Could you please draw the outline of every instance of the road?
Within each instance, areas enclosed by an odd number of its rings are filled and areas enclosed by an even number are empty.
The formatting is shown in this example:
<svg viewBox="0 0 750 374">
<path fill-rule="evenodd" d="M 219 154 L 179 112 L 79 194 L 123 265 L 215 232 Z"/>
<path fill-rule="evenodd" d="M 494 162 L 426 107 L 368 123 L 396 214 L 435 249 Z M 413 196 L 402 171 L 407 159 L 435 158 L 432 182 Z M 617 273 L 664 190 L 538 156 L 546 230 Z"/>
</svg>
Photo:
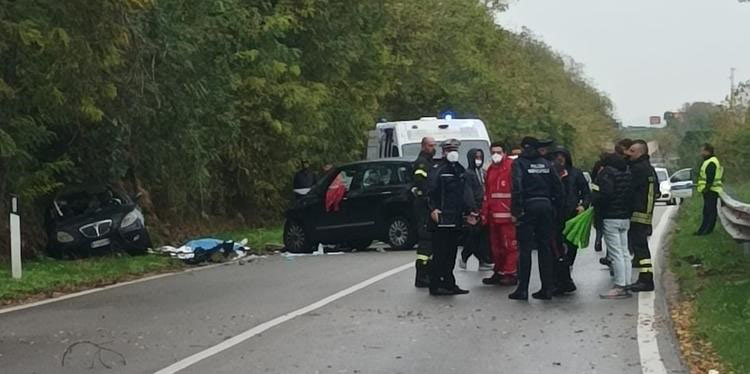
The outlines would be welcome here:
<svg viewBox="0 0 750 374">
<path fill-rule="evenodd" d="M 392 270 L 413 262 L 414 252 L 368 252 L 339 255 L 292 257 L 273 256 L 244 265 L 233 264 L 156 279 L 21 310 L 0 313 L 0 373 L 173 373 L 214 373 L 599 373 L 635 374 L 650 371 L 641 365 L 637 324 L 638 298 L 615 301 L 600 300 L 597 295 L 611 286 L 607 270 L 598 264 L 598 253 L 585 249 L 580 255 L 573 273 L 580 290 L 573 295 L 548 301 L 513 302 L 506 297 L 513 289 L 482 285 L 476 262 L 469 263 L 469 271 L 455 271 L 460 285 L 471 290 L 470 295 L 435 298 L 413 287 L 413 267 Z M 658 322 L 658 346 L 668 373 L 684 373 L 673 346 L 670 332 Z M 538 279 L 534 273 L 531 290 L 538 288 Z M 310 306 L 295 316 L 283 315 Z M 657 314 L 663 314 L 663 308 L 657 301 Z M 659 207 L 657 220 L 665 209 Z M 372 284 L 360 284 L 370 278 Z"/>
</svg>

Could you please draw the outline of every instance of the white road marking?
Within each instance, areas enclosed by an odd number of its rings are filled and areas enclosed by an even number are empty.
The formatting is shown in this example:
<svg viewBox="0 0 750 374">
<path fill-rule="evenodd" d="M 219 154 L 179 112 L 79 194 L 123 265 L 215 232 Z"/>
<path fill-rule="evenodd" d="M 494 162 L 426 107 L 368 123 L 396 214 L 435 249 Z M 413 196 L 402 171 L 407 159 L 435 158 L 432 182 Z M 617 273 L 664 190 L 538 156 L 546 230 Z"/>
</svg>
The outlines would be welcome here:
<svg viewBox="0 0 750 374">
<path fill-rule="evenodd" d="M 74 293 L 64 295 L 59 297 L 47 299 L 26 304 L 0 309 L 0 314 L 3 314 L 44 305 L 78 297 L 103 291 L 111 289 L 130 285 L 149 281 L 175 275 L 180 274 L 209 269 L 224 265 L 226 264 L 214 264 L 196 268 L 192 268 L 180 271 L 159 274 L 134 280 L 91 289 Z"/>
<path fill-rule="evenodd" d="M 652 292 L 641 292 L 638 296 L 638 317 L 637 334 L 640 360 L 642 373 L 647 374 L 668 374 L 658 347 L 657 332 L 654 326 L 655 320 L 655 297 L 656 291 Z M 667 207 L 659 223 L 655 229 L 650 246 L 652 252 L 653 266 L 655 272 L 658 271 L 658 253 L 666 236 L 669 223 L 677 209 L 676 207 Z M 658 279 L 654 276 L 655 281 Z"/>
<path fill-rule="evenodd" d="M 247 340 L 272 328 L 300 316 L 325 306 L 333 302 L 367 287 L 375 283 L 413 267 L 413 261 L 375 276 L 334 294 L 314 303 L 256 326 L 220 343 L 177 362 L 169 366 L 154 373 L 155 374 L 173 374 L 197 363 L 203 360 L 242 343 Z"/>
</svg>

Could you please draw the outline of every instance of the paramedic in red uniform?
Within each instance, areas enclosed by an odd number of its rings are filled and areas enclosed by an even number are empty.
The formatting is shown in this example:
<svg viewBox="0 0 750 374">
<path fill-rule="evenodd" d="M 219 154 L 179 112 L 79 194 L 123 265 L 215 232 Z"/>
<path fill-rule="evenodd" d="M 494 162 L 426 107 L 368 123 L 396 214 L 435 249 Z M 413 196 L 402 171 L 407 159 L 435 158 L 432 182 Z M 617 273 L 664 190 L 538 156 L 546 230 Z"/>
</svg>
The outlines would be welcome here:
<svg viewBox="0 0 750 374">
<path fill-rule="evenodd" d="M 501 143 L 493 143 L 491 147 L 491 165 L 488 169 L 485 188 L 485 196 L 481 216 L 482 222 L 488 226 L 492 258 L 494 262 L 494 273 L 491 277 L 483 279 L 483 283 L 489 285 L 494 284 L 511 286 L 517 284 L 517 270 L 518 252 L 515 223 L 511 215 L 511 203 L 512 181 L 511 171 L 513 160 L 505 153 L 505 149 Z"/>
</svg>

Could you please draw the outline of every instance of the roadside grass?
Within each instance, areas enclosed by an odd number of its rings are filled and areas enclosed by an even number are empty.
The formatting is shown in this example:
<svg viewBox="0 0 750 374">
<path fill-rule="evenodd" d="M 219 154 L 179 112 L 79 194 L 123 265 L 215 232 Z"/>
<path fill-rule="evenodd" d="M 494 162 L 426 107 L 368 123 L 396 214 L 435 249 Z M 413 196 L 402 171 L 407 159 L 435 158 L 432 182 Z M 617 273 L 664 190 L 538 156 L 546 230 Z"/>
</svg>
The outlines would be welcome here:
<svg viewBox="0 0 750 374">
<path fill-rule="evenodd" d="M 28 298 L 38 298 L 50 297 L 57 293 L 67 293 L 93 287 L 101 286 L 140 277 L 146 274 L 160 273 L 179 269 L 183 267 L 182 263 L 164 256 L 151 255 L 137 256 L 116 256 L 91 258 L 71 261 L 62 261 L 45 258 L 23 262 L 23 279 L 17 280 L 11 278 L 10 263 L 0 263 L 0 305 Z"/>
<path fill-rule="evenodd" d="M 670 267 L 680 283 L 681 291 L 685 297 L 693 302 L 695 311 L 692 332 L 709 342 L 726 366 L 737 373 L 750 373 L 750 356 L 747 351 L 750 346 L 750 256 L 745 256 L 738 245 L 723 229 L 719 221 L 712 235 L 698 237 L 691 235 L 701 224 L 702 199 L 696 197 L 685 202 L 680 210 L 675 234 L 671 247 Z M 743 201 L 750 201 L 750 184 L 746 184 L 732 190 L 732 195 Z"/>
<path fill-rule="evenodd" d="M 277 226 L 279 227 L 251 229 L 243 229 L 217 234 L 216 237 L 221 239 L 239 241 L 244 239 L 248 239 L 248 245 L 251 249 L 253 253 L 260 254 L 266 253 L 271 249 L 279 246 L 283 246 L 283 227 Z"/>
</svg>

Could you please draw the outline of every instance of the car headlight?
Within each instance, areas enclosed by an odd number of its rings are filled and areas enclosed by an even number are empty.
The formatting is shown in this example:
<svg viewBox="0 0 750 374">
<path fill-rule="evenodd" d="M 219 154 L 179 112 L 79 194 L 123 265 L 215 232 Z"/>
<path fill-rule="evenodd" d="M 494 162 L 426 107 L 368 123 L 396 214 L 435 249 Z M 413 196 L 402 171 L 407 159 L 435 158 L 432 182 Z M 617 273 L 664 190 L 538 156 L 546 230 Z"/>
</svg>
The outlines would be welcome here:
<svg viewBox="0 0 750 374">
<path fill-rule="evenodd" d="M 62 231 L 58 231 L 56 234 L 56 238 L 59 243 L 69 243 L 74 241 L 75 240 L 73 236 L 66 232 Z"/>
<path fill-rule="evenodd" d="M 138 210 L 134 210 L 129 213 L 125 215 L 121 222 L 121 228 L 126 228 L 133 225 L 137 222 L 143 222 L 143 215 Z"/>
</svg>

